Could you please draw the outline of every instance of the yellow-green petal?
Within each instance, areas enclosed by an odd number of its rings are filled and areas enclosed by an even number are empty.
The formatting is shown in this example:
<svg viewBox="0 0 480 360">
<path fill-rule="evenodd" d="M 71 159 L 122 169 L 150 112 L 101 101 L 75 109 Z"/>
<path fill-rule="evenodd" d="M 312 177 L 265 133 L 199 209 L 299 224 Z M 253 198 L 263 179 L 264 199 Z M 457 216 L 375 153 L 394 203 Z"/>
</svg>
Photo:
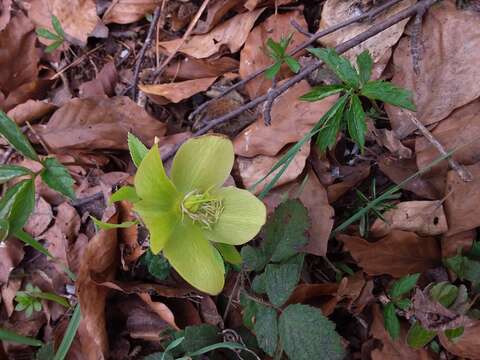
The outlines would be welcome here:
<svg viewBox="0 0 480 360">
<path fill-rule="evenodd" d="M 163 250 L 164 255 L 169 261 L 173 268 L 189 283 L 196 288 L 208 294 L 215 295 L 221 292 L 224 286 L 224 275 L 225 271 L 223 261 L 220 255 L 213 245 L 206 239 L 201 230 L 190 221 L 185 219 L 183 223 L 179 224 L 175 229 L 172 235 L 171 240 L 167 242 Z"/>
<path fill-rule="evenodd" d="M 134 204 L 134 210 L 138 213 L 148 229 L 150 233 L 150 249 L 154 254 L 158 254 L 164 247 L 167 242 L 170 238 L 174 230 L 181 220 L 181 215 L 179 211 L 174 209 L 167 211 L 160 210 L 155 202 L 147 200 L 143 200 Z"/>
<path fill-rule="evenodd" d="M 238 265 L 242 263 L 242 259 L 241 255 L 235 247 L 235 246 L 227 244 L 214 242 L 216 243 L 213 243 L 216 248 L 220 253 L 225 261 L 231 264 Z"/>
<path fill-rule="evenodd" d="M 220 135 L 206 135 L 201 137 L 190 139 L 181 146 L 174 158 L 171 173 L 171 177 L 173 182 L 179 191 L 186 193 L 195 190 L 202 192 L 215 187 L 220 187 L 225 181 L 230 173 L 233 166 L 234 156 L 233 143 L 227 138 Z"/>
<path fill-rule="evenodd" d="M 149 151 L 142 161 L 135 176 L 134 182 L 137 195 L 142 199 L 146 199 L 156 202 L 160 210 L 164 211 L 172 207 L 174 202 L 178 199 L 178 193 L 170 179 L 166 175 L 157 145 L 156 143 Z"/>
<path fill-rule="evenodd" d="M 233 187 L 228 187 L 217 190 L 214 194 L 223 199 L 223 203 L 224 209 L 217 223 L 213 226 L 211 230 L 207 229 L 203 230 L 208 239 L 211 241 L 235 245 L 240 245 L 247 242 L 256 236 L 266 221 L 266 208 L 262 201 L 246 190 L 240 189 Z"/>
</svg>

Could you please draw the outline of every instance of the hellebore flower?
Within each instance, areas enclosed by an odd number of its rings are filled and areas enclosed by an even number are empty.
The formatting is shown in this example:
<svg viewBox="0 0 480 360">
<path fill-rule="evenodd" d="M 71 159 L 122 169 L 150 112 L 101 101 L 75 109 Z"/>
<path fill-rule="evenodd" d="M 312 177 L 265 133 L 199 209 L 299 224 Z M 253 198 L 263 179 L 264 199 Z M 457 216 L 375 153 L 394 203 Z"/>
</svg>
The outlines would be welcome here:
<svg viewBox="0 0 480 360">
<path fill-rule="evenodd" d="M 134 181 L 136 193 L 140 200 L 134 202 L 134 208 L 150 231 L 150 249 L 155 255 L 161 251 L 176 271 L 190 284 L 202 291 L 211 294 L 219 294 L 223 288 L 225 270 L 221 252 L 235 251 L 233 246 L 246 243 L 258 233 L 266 221 L 266 209 L 263 203 L 248 191 L 232 187 L 222 187 L 233 167 L 234 155 L 232 142 L 223 136 L 215 135 L 208 135 L 189 140 L 182 145 L 174 158 L 169 179 L 166 174 L 156 144 L 151 148 L 140 163 Z"/>
</svg>

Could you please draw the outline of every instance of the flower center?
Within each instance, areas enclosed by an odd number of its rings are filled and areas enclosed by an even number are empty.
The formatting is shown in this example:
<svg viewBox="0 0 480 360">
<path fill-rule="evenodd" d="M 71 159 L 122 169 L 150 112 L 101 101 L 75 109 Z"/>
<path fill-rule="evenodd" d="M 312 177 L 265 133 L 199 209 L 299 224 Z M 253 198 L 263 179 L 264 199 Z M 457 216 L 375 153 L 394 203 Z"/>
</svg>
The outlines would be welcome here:
<svg viewBox="0 0 480 360">
<path fill-rule="evenodd" d="M 210 230 L 213 224 L 217 223 L 224 209 L 223 201 L 209 194 L 208 190 L 203 193 L 195 190 L 187 194 L 186 194 L 181 204 L 182 217 L 186 215 L 195 223 L 199 223 L 203 227 Z"/>
</svg>

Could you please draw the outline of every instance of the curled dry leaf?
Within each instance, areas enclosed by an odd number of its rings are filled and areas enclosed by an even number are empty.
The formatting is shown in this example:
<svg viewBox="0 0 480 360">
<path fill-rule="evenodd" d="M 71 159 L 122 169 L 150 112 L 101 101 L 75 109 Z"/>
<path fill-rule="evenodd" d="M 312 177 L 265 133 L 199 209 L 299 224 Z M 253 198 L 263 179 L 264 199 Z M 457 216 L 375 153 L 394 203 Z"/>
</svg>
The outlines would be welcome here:
<svg viewBox="0 0 480 360">
<path fill-rule="evenodd" d="M 245 187 L 249 188 L 255 184 L 259 180 L 268 173 L 271 169 L 283 155 L 283 152 L 277 156 L 270 157 L 270 156 L 259 155 L 253 158 L 247 158 L 238 156 L 237 159 L 239 174 Z M 275 186 L 276 187 L 287 183 L 297 178 L 303 170 L 310 151 L 310 142 L 308 142 L 299 151 L 285 172 L 280 177 Z M 265 185 L 269 183 L 275 175 L 275 173 L 270 175 L 252 191 L 256 194 L 260 193 Z"/>
<path fill-rule="evenodd" d="M 389 150 L 392 154 L 400 159 L 408 159 L 412 157 L 412 150 L 404 145 L 402 143 L 396 136 L 394 132 L 390 130 L 384 129 L 378 129 L 372 124 L 374 123 L 369 122 L 369 130 L 372 130 L 374 138 L 379 145 L 383 146 Z"/>
<path fill-rule="evenodd" d="M 189 57 L 186 57 L 180 60 L 173 62 L 165 69 L 164 76 L 167 78 L 175 80 L 186 80 L 199 79 L 213 77 L 217 77 L 227 72 L 237 71 L 239 64 L 238 60 L 236 60 L 230 57 L 225 56 L 218 59 L 197 59 Z"/>
<path fill-rule="evenodd" d="M 376 242 L 369 242 L 359 237 L 341 234 L 337 235 L 337 239 L 343 242 L 345 247 L 363 270 L 370 275 L 377 275 L 388 274 L 397 278 L 410 274 L 418 272 L 423 272 L 440 264 L 441 258 L 440 249 L 435 238 L 431 237 L 419 237 L 414 233 L 395 230 L 385 237 Z"/>
<path fill-rule="evenodd" d="M 203 296 L 200 303 L 200 314 L 202 318 L 205 323 L 209 324 L 223 328 L 224 326 L 223 320 L 219 313 L 219 311 L 215 303 L 210 296 Z"/>
<path fill-rule="evenodd" d="M 480 331 L 480 321 L 476 321 L 474 325 L 464 329 L 464 332 L 461 337 L 450 340 L 442 333 L 439 334 L 439 338 L 442 345 L 449 352 L 461 358 L 472 359 L 480 359 L 480 339 L 478 335 Z"/>
<path fill-rule="evenodd" d="M 459 252 L 464 253 L 470 250 L 477 236 L 476 230 L 469 230 L 452 235 L 446 235 L 442 236 L 441 240 L 442 258 L 452 257 L 458 254 Z"/>
<path fill-rule="evenodd" d="M 190 288 L 184 287 L 178 287 L 168 286 L 157 284 L 152 283 L 124 282 L 114 280 L 110 281 L 105 281 L 105 279 L 100 276 L 93 276 L 94 279 L 98 285 L 102 286 L 122 292 L 126 294 L 135 294 L 148 293 L 152 294 L 155 293 L 160 296 L 168 298 L 183 297 L 194 290 Z"/>
<path fill-rule="evenodd" d="M 257 18 L 262 13 L 264 9 L 260 9 L 253 11 L 237 15 L 219 25 L 207 34 L 194 36 L 181 47 L 179 51 L 192 57 L 197 58 L 206 58 L 218 53 L 222 46 L 227 46 L 232 54 L 237 52 L 244 43 Z M 182 38 L 170 41 L 162 42 L 158 44 L 167 51 L 170 55 L 182 42 Z"/>
<path fill-rule="evenodd" d="M 234 140 L 235 153 L 245 157 L 252 157 L 258 155 L 275 156 L 287 144 L 296 142 L 302 138 L 319 120 L 331 107 L 335 103 L 337 96 L 332 96 L 317 102 L 311 103 L 299 100 L 300 96 L 308 92 L 310 88 L 307 81 L 302 81 L 289 89 L 274 102 L 271 113 L 272 123 L 270 126 L 265 126 L 262 114 L 255 122 L 240 133 Z"/>
<path fill-rule="evenodd" d="M 247 77 L 256 71 L 272 64 L 273 60 L 268 55 L 265 43 L 268 38 L 272 38 L 276 42 L 280 41 L 281 37 L 286 37 L 293 34 L 288 50 L 295 48 L 304 41 L 306 37 L 293 28 L 290 21 L 295 21 L 303 28 L 307 29 L 307 24 L 301 11 L 293 11 L 282 14 L 275 14 L 271 16 L 251 31 L 240 54 L 240 66 L 239 73 L 242 79 Z M 253 99 L 266 93 L 271 86 L 272 81 L 263 76 L 259 76 L 252 80 L 244 86 L 250 98 Z M 292 74 L 288 67 L 284 65 L 281 71 L 277 76 L 277 80 L 283 79 Z M 310 106 L 313 104 L 309 103 L 305 106 Z"/>
<path fill-rule="evenodd" d="M 152 310 L 163 320 L 175 329 L 177 330 L 179 329 L 175 322 L 174 316 L 170 309 L 164 304 L 160 302 L 156 302 L 152 300 L 150 295 L 147 293 L 139 293 L 138 295 L 150 308 Z"/>
<path fill-rule="evenodd" d="M 442 203 L 443 202 L 439 201 L 407 201 L 396 204 L 394 208 L 383 213 L 384 220 L 377 218 L 370 229 L 371 236 L 380 237 L 384 236 L 394 229 L 415 232 L 419 235 L 432 236 L 438 235 L 448 232 L 448 227 Z"/>
<path fill-rule="evenodd" d="M 469 182 L 465 182 L 459 178 L 457 172 L 453 171 L 449 171 L 447 175 L 447 184 L 445 192 L 446 196 L 445 205 L 445 210 L 449 227 L 447 235 L 451 235 L 468 230 L 470 230 L 480 226 L 480 218 L 478 215 L 478 206 L 480 199 L 480 163 L 465 167 L 470 171 L 473 176 L 473 181 Z"/>
<path fill-rule="evenodd" d="M 50 204 L 45 201 L 42 197 L 37 197 L 35 207 L 33 212 L 28 219 L 28 220 L 23 229 L 34 237 L 37 237 L 43 233 L 47 229 L 51 222 L 53 218 L 53 213 Z"/>
<path fill-rule="evenodd" d="M 3 259 L 0 263 L 0 284 L 6 284 L 8 281 L 10 273 L 20 262 L 23 258 L 25 253 L 23 249 L 23 243 L 16 240 L 11 239 L 0 243 L 0 259 Z"/>
<path fill-rule="evenodd" d="M 113 60 L 104 65 L 102 69 L 93 80 L 91 80 L 80 85 L 79 90 L 79 94 L 81 98 L 85 98 L 97 96 L 113 96 L 115 93 L 115 86 L 118 80 L 118 74 Z"/>
<path fill-rule="evenodd" d="M 228 13 L 232 9 L 243 2 L 242 0 L 225 0 L 221 1 L 216 1 L 210 2 L 206 10 L 207 15 L 205 20 L 200 19 L 197 24 L 192 33 L 195 34 L 203 34 L 209 31 L 221 21 L 222 17 Z"/>
<path fill-rule="evenodd" d="M 151 116 L 142 108 L 127 97 L 116 97 L 110 98 L 97 97 L 85 99 L 73 99 L 54 113 L 47 125 L 36 125 L 37 132 L 52 149 L 75 149 L 91 151 L 97 149 L 126 149 L 127 145 L 126 139 L 129 131 L 135 134 L 145 143 L 151 145 L 155 136 L 162 137 L 165 132 L 165 125 Z"/>
<path fill-rule="evenodd" d="M 327 189 L 329 203 L 332 203 L 339 199 L 340 197 L 350 190 L 355 187 L 368 177 L 370 173 L 370 165 L 366 162 L 351 166 L 339 166 L 339 174 L 340 182 L 338 182 L 328 186 Z"/>
<path fill-rule="evenodd" d="M 411 46 L 411 42 L 408 37 L 401 40 L 394 53 L 394 76 L 392 81 L 398 86 L 412 90 L 417 110 L 416 116 L 425 125 L 435 123 L 447 117 L 453 110 L 466 104 L 480 96 L 480 69 L 472 59 L 478 58 L 480 46 L 480 29 L 478 25 L 480 18 L 480 13 L 473 11 L 458 10 L 454 1 L 446 1 L 431 8 L 424 17 L 421 33 L 422 52 L 418 64 L 420 72 L 416 74 L 413 68 Z M 386 109 L 393 129 L 401 139 L 417 129 L 402 109 L 387 105 Z"/>
<path fill-rule="evenodd" d="M 57 17 L 65 33 L 66 39 L 74 44 L 81 46 L 85 46 L 89 36 L 106 37 L 108 33 L 108 29 L 102 24 L 100 19 L 97 15 L 96 5 L 94 0 L 71 0 L 67 1 L 61 0 L 33 0 L 30 4 L 28 15 L 37 28 L 46 28 L 55 33 L 51 23 L 51 19 L 53 15 Z M 46 40 L 45 38 L 39 38 L 42 42 Z M 53 40 L 47 40 L 49 45 Z"/>
<path fill-rule="evenodd" d="M 152 101 L 160 105 L 164 105 L 172 102 L 177 103 L 185 99 L 187 99 L 196 94 L 207 90 L 215 81 L 217 77 L 208 77 L 210 78 L 197 79 L 174 83 L 170 83 L 147 85 L 139 85 L 140 90 L 144 92 Z"/>
<path fill-rule="evenodd" d="M 0 31 L 1 31 L 6 27 L 9 22 L 11 17 L 10 14 L 11 10 L 12 0 L 1 0 L 0 3 Z"/>
<path fill-rule="evenodd" d="M 321 284 L 303 284 L 297 285 L 287 302 L 287 305 L 299 303 L 313 305 L 321 307 L 322 313 L 328 317 L 334 310 L 340 299 L 337 295 L 339 284 L 331 283 L 323 283 Z"/>
<path fill-rule="evenodd" d="M 127 24 L 135 22 L 145 17 L 146 14 L 153 12 L 156 7 L 160 5 L 160 2 L 157 0 L 116 0 L 118 1 L 113 1 L 109 7 L 104 14 L 102 19 L 105 24 L 113 23 L 122 24 Z"/>
<path fill-rule="evenodd" d="M 395 45 L 402 35 L 408 19 L 405 19 L 369 39 L 345 53 L 344 56 L 355 62 L 355 57 L 365 50 L 368 49 L 375 63 L 381 64 L 383 70 L 387 62 L 381 60 L 394 44 Z M 400 2 L 378 15 L 372 22 L 368 21 L 352 24 L 320 39 L 323 46 L 334 47 L 362 33 L 378 23 L 383 21 L 388 18 L 414 4 L 415 0 L 409 0 Z M 378 4 L 372 3 L 337 0 L 327 0 L 323 8 L 320 20 L 320 26 L 319 30 L 323 30 L 344 21 L 370 10 L 365 8 L 369 4 Z"/>
<path fill-rule="evenodd" d="M 22 125 L 28 122 L 32 122 L 39 119 L 48 114 L 56 109 L 56 106 L 50 103 L 44 101 L 34 100 L 30 100 L 16 106 L 6 114 L 18 124 L 16 125 Z"/>
</svg>

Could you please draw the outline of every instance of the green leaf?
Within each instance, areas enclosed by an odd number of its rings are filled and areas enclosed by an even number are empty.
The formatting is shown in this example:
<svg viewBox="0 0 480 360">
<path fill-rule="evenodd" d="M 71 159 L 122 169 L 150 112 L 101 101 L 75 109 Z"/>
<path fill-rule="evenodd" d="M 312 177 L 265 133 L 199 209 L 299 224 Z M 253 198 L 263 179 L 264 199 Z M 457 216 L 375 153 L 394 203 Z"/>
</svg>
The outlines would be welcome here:
<svg viewBox="0 0 480 360">
<path fill-rule="evenodd" d="M 268 307 L 260 304 L 257 306 L 256 319 L 254 327 L 254 332 L 257 338 L 258 343 L 259 347 L 265 351 L 268 355 L 273 356 L 277 347 L 278 339 L 278 334 L 277 313 L 274 308 Z"/>
<path fill-rule="evenodd" d="M 415 103 L 414 105 L 413 100 L 413 95 L 410 90 L 399 88 L 392 84 L 392 83 L 380 80 L 372 81 L 366 83 L 362 88 L 360 94 L 372 100 L 379 100 L 392 105 L 407 109 L 412 111 L 416 111 Z"/>
<path fill-rule="evenodd" d="M 148 148 L 135 136 L 131 133 L 129 131 L 127 142 L 128 142 L 128 146 L 132 160 L 137 168 L 141 165 L 140 164 L 147 154 L 148 152 Z"/>
<path fill-rule="evenodd" d="M 46 256 L 50 258 L 53 258 L 52 254 L 39 242 L 36 240 L 29 234 L 20 229 L 13 233 L 15 237 L 16 237 L 23 242 Z"/>
<path fill-rule="evenodd" d="M 345 91 L 345 87 L 340 84 L 332 84 L 330 85 L 324 85 L 313 87 L 312 90 L 303 95 L 299 98 L 300 100 L 312 102 L 321 100 L 332 95 Z"/>
<path fill-rule="evenodd" d="M 183 343 L 183 346 L 187 352 L 194 352 L 206 346 L 211 345 L 217 343 L 221 340 L 218 329 L 214 326 L 207 324 L 200 324 L 202 325 L 190 326 L 185 327 L 185 339 Z"/>
<path fill-rule="evenodd" d="M 51 40 L 58 40 L 60 39 L 58 35 L 53 33 L 47 29 L 45 28 L 37 28 L 36 31 L 37 36 Z"/>
<path fill-rule="evenodd" d="M 480 262 L 472 260 L 464 256 L 458 255 L 444 260 L 447 267 L 453 271 L 462 279 L 470 281 L 475 288 L 480 282 Z"/>
<path fill-rule="evenodd" d="M 136 225 L 139 223 L 136 221 L 128 221 L 117 224 L 104 222 L 97 219 L 92 216 L 90 216 L 90 217 L 96 226 L 100 229 L 107 230 L 121 228 L 128 228 L 132 226 Z"/>
<path fill-rule="evenodd" d="M 258 294 L 265 294 L 266 292 L 266 278 L 265 273 L 263 273 L 258 275 L 253 279 L 251 287 L 254 292 Z"/>
<path fill-rule="evenodd" d="M 0 328 L 0 340 L 24 345 L 40 347 L 44 345 L 45 344 L 41 341 L 33 338 L 23 336 L 9 330 L 4 329 Z"/>
<path fill-rule="evenodd" d="M 1 219 L 0 220 L 0 242 L 6 240 L 9 234 L 10 225 L 9 224 L 7 220 Z"/>
<path fill-rule="evenodd" d="M 341 338 L 335 331 L 335 325 L 324 316 L 319 309 L 307 305 L 295 304 L 287 307 L 280 316 L 279 321 L 279 329 L 280 341 L 283 346 L 285 352 L 290 360 L 310 360 L 314 359 L 331 360 L 340 360 L 344 359 L 345 351 L 342 345 Z"/>
<path fill-rule="evenodd" d="M 447 308 L 453 304 L 457 298 L 459 291 L 458 287 L 446 281 L 435 284 L 431 287 L 429 293 L 431 299 L 436 301 L 443 305 L 443 306 Z"/>
<path fill-rule="evenodd" d="M 456 341 L 463 335 L 464 331 L 464 326 L 453 329 L 449 329 L 445 330 L 445 335 L 449 340 L 454 342 Z"/>
<path fill-rule="evenodd" d="M 33 173 L 28 169 L 24 167 L 15 165 L 0 165 L 0 184 L 4 184 L 8 181 L 17 177 L 24 176 L 33 175 Z"/>
<path fill-rule="evenodd" d="M 15 122 L 8 117 L 1 109 L 0 112 L 0 134 L 5 137 L 10 144 L 14 148 L 23 155 L 33 160 L 38 161 L 38 156 L 30 143 L 26 137 L 21 131 Z"/>
<path fill-rule="evenodd" d="M 401 299 L 394 301 L 394 304 L 399 308 L 406 311 L 412 304 L 410 300 L 408 299 Z"/>
<path fill-rule="evenodd" d="M 282 63 L 279 61 L 276 62 L 268 68 L 266 69 L 265 74 L 264 72 L 266 78 L 270 80 L 274 80 L 273 79 L 277 74 L 280 70 Z"/>
<path fill-rule="evenodd" d="M 130 186 L 123 186 L 117 190 L 114 194 L 112 194 L 109 201 L 112 203 L 121 201 L 126 200 L 132 203 L 134 203 L 140 200 L 140 199 L 137 194 L 134 187 Z"/>
<path fill-rule="evenodd" d="M 285 62 L 293 73 L 297 73 L 300 71 L 301 67 L 300 63 L 294 58 L 291 56 L 285 56 L 284 61 L 285 59 Z"/>
<path fill-rule="evenodd" d="M 392 301 L 384 306 L 383 312 L 384 318 L 384 325 L 390 336 L 393 340 L 397 340 L 399 338 L 400 334 L 400 322 L 396 314 L 395 306 L 394 305 Z"/>
<path fill-rule="evenodd" d="M 373 60 L 368 50 L 364 50 L 360 55 L 358 55 L 356 60 L 359 73 L 360 81 L 362 85 L 368 82 L 371 76 L 372 72 L 373 64 Z"/>
<path fill-rule="evenodd" d="M 58 18 L 54 15 L 52 15 L 51 20 L 52 25 L 54 29 L 57 33 L 62 39 L 65 37 L 65 34 L 63 29 Z"/>
<path fill-rule="evenodd" d="M 410 292 L 415 286 L 417 282 L 420 275 L 419 273 L 415 273 L 417 274 L 408 275 L 403 277 L 395 282 L 389 292 L 390 297 L 393 299 L 399 299 L 401 296 L 406 294 Z"/>
<path fill-rule="evenodd" d="M 74 311 L 66 330 L 62 340 L 53 360 L 64 360 L 70 348 L 78 329 L 80 324 L 81 316 L 80 306 L 78 303 Z"/>
<path fill-rule="evenodd" d="M 266 292 L 270 301 L 274 306 L 279 307 L 285 303 L 293 292 L 299 280 L 301 271 L 303 266 L 304 254 L 298 254 L 286 263 L 278 265 L 276 264 L 270 264 L 266 266 L 265 275 Z"/>
<path fill-rule="evenodd" d="M 285 53 L 285 48 L 281 46 L 283 45 L 281 44 L 276 42 L 272 39 L 268 37 L 266 44 L 268 48 L 270 57 L 277 61 L 282 59 Z"/>
<path fill-rule="evenodd" d="M 160 254 L 156 255 L 149 250 L 147 250 L 145 254 L 142 258 L 143 262 L 145 263 L 150 274 L 154 276 L 160 280 L 166 280 L 170 273 L 170 265 L 168 261 L 164 256 Z"/>
<path fill-rule="evenodd" d="M 9 222 L 9 232 L 12 233 L 22 229 L 31 213 L 32 213 L 35 205 L 35 194 L 34 181 L 31 179 L 27 180 L 23 180 L 7 190 L 7 191 L 0 201 L 0 218 Z"/>
<path fill-rule="evenodd" d="M 66 196 L 71 199 L 75 199 L 75 193 L 73 189 L 74 180 L 73 179 L 65 166 L 63 166 L 56 158 L 50 157 L 45 159 L 42 163 L 45 167 L 41 174 L 42 180 L 52 189 Z"/>
<path fill-rule="evenodd" d="M 264 252 L 262 248 L 255 248 L 249 245 L 247 245 L 242 247 L 241 252 L 241 257 L 243 258 L 243 262 L 247 270 L 253 270 L 258 272 L 263 270 L 269 260 Z"/>
<path fill-rule="evenodd" d="M 174 360 L 174 359 L 171 354 L 166 354 L 163 352 L 156 352 L 158 353 L 151 354 L 143 358 L 143 360 Z"/>
<path fill-rule="evenodd" d="M 227 262 L 234 265 L 240 265 L 242 262 L 242 257 L 240 253 L 238 251 L 235 246 L 229 244 L 219 243 L 213 243 L 222 256 L 223 259 Z"/>
<path fill-rule="evenodd" d="M 248 328 L 252 330 L 254 326 L 254 322 L 257 310 L 258 305 L 255 301 L 251 300 L 243 291 L 240 294 L 240 302 L 242 309 L 242 316 L 243 324 Z"/>
<path fill-rule="evenodd" d="M 62 45 L 64 41 L 63 39 L 59 39 L 51 44 L 45 48 L 45 52 L 48 53 L 50 53 L 57 49 Z"/>
<path fill-rule="evenodd" d="M 433 340 L 436 336 L 436 332 L 428 330 L 422 327 L 417 320 L 410 328 L 407 335 L 407 344 L 411 347 L 415 349 L 419 349 L 423 347 Z"/>
<path fill-rule="evenodd" d="M 39 299 L 51 301 L 55 302 L 58 304 L 67 308 L 70 308 L 70 304 L 66 298 L 62 296 L 57 295 L 53 293 L 47 292 L 37 292 L 39 291 L 32 293 L 31 295 Z"/>
<path fill-rule="evenodd" d="M 365 143 L 365 135 L 367 131 L 367 125 L 365 119 L 365 113 L 362 106 L 360 99 L 357 95 L 351 95 L 350 105 L 345 113 L 345 117 L 347 122 L 347 126 L 350 137 L 357 143 L 362 151 L 363 151 Z"/>
<path fill-rule="evenodd" d="M 52 343 L 48 343 L 48 344 L 43 345 L 37 352 L 35 355 L 35 360 L 50 360 L 54 357 L 55 353 L 53 344 Z"/>
<path fill-rule="evenodd" d="M 348 85 L 349 87 L 358 88 L 360 85 L 360 79 L 358 74 L 354 67 L 351 64 L 349 60 L 342 56 L 338 55 L 334 49 L 330 48 L 309 48 L 308 51 L 323 61 L 327 66 L 331 70 L 336 74 L 338 78 Z"/>
<path fill-rule="evenodd" d="M 324 116 L 325 120 L 318 134 L 316 142 L 319 147 L 320 151 L 323 152 L 328 148 L 332 149 L 336 142 L 337 135 L 341 129 L 341 123 L 346 103 L 348 99 L 347 95 L 342 96 L 327 113 L 330 116 L 326 117 Z"/>
</svg>

